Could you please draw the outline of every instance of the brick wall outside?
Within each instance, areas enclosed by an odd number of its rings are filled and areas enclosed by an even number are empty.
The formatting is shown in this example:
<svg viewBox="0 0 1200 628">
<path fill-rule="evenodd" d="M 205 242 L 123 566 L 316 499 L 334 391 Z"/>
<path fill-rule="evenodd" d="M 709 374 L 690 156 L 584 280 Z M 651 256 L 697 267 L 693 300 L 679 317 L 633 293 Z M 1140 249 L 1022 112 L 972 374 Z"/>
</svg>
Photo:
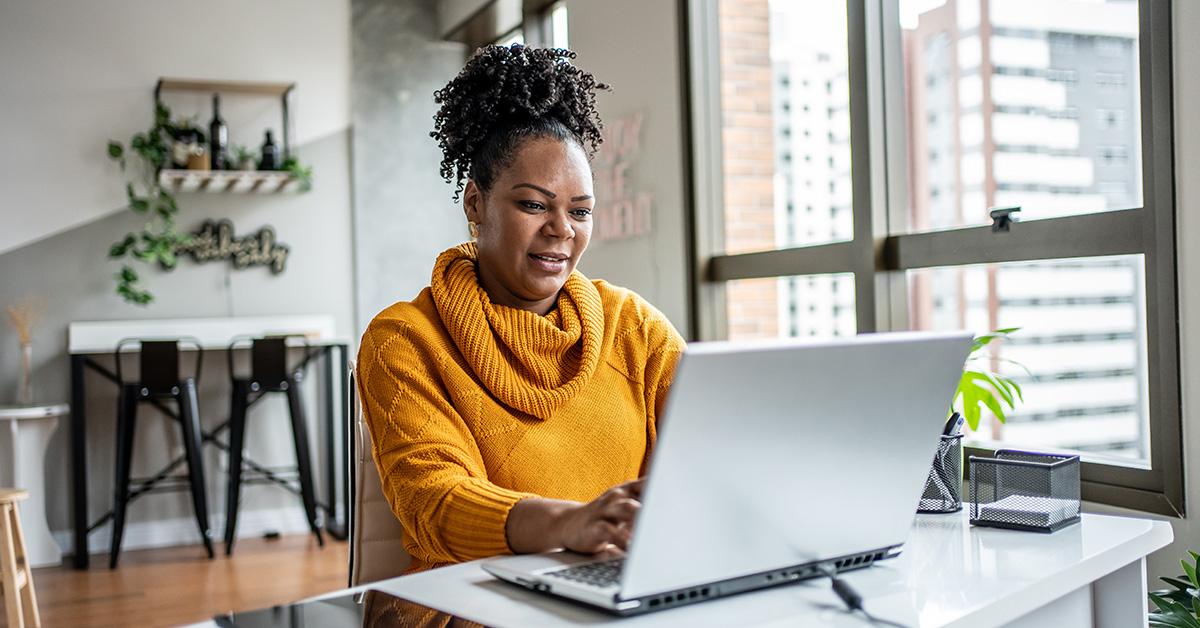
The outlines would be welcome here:
<svg viewBox="0 0 1200 628">
<path fill-rule="evenodd" d="M 730 254 L 775 248 L 774 179 L 775 170 L 772 109 L 772 80 L 768 0 L 719 0 L 719 14 L 725 222 L 725 250 Z M 728 336 L 733 339 L 779 336 L 778 307 L 778 279 L 730 281 L 726 290 Z"/>
</svg>

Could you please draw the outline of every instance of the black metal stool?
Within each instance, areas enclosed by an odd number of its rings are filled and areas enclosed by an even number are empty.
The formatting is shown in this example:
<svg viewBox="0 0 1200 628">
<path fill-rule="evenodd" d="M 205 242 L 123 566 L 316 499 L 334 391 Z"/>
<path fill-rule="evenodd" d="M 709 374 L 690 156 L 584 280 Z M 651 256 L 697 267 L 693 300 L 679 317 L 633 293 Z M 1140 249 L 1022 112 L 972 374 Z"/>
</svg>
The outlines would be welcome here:
<svg viewBox="0 0 1200 628">
<path fill-rule="evenodd" d="M 203 360 L 203 351 L 196 339 L 146 340 L 129 338 L 121 340 L 114 351 L 117 379 L 121 385 L 117 413 L 115 499 L 110 557 L 110 568 L 116 568 L 123 535 L 127 508 L 134 499 L 150 492 L 190 489 L 197 523 L 209 558 L 214 556 L 209 530 L 207 505 L 201 449 L 202 438 L 197 397 L 197 387 Z M 186 479 L 169 475 L 177 463 L 170 465 L 152 477 L 130 479 L 138 403 L 153 403 L 181 425 L 187 469 Z M 136 383 L 126 383 L 123 378 L 121 360 L 122 347 L 140 342 L 139 366 L 140 376 Z M 182 377 L 179 370 L 179 351 L 181 343 L 195 346 L 196 356 L 193 377 Z M 179 413 L 174 415 L 160 402 L 165 399 L 175 399 Z"/>
<path fill-rule="evenodd" d="M 273 336 L 264 338 L 237 338 L 230 344 L 228 353 L 229 367 L 233 386 L 230 423 L 229 474 L 227 496 L 227 514 L 225 534 L 226 554 L 231 554 L 235 538 L 241 486 L 243 482 L 252 483 L 273 482 L 301 496 L 309 526 L 321 547 L 325 544 L 317 520 L 317 504 L 314 489 L 306 421 L 299 386 L 302 376 L 302 367 L 289 371 L 287 356 L 289 336 Z M 298 489 L 285 478 L 273 471 L 243 479 L 243 461 L 247 411 L 251 405 L 270 393 L 285 393 L 287 397 L 297 464 L 295 468 Z M 251 357 L 251 374 L 249 378 L 240 378 L 235 375 L 233 352 L 246 341 L 250 341 Z M 305 341 L 306 359 L 311 352 Z"/>
</svg>

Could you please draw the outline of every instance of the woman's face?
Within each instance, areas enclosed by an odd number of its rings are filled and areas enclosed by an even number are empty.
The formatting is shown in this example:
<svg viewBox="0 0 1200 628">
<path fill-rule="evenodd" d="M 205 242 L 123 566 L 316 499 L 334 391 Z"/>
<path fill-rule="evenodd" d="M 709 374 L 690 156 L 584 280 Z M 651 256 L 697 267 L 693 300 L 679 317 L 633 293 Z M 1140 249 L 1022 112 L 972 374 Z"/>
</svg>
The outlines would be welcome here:
<svg viewBox="0 0 1200 628">
<path fill-rule="evenodd" d="M 591 168 L 579 144 L 548 138 L 532 138 L 521 143 L 511 164 L 497 175 L 490 190 L 485 195 L 472 180 L 466 185 L 464 202 L 467 219 L 477 223 L 478 264 L 480 281 L 494 303 L 545 314 L 554 306 L 559 292 L 586 249 L 591 235 L 594 203 Z"/>
</svg>

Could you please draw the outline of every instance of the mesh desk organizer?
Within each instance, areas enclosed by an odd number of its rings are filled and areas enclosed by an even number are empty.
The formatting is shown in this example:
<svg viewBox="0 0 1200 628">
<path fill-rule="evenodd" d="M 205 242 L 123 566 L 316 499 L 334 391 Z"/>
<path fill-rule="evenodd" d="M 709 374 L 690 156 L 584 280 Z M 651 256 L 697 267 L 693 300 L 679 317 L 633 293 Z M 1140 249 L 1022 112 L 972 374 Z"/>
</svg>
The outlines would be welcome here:
<svg viewBox="0 0 1200 628">
<path fill-rule="evenodd" d="M 970 460 L 971 506 L 970 523 L 974 525 L 1040 532 L 1052 532 L 1080 521 L 1080 461 L 1078 456 L 1072 456 L 1008 450 L 998 450 L 993 458 L 972 456 Z"/>
<path fill-rule="evenodd" d="M 951 436 L 942 435 L 919 504 L 918 513 L 951 513 L 960 511 L 962 507 L 962 433 Z"/>
</svg>

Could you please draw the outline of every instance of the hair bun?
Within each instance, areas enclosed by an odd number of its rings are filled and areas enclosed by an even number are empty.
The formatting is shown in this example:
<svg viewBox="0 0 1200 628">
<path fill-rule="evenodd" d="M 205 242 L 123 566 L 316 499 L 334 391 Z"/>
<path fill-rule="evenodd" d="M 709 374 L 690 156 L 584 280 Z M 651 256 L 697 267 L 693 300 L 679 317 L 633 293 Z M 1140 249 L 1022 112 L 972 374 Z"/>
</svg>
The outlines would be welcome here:
<svg viewBox="0 0 1200 628">
<path fill-rule="evenodd" d="M 477 158 L 493 134 L 512 127 L 557 122 L 570 131 L 591 156 L 601 141 L 602 124 L 595 109 L 595 91 L 610 89 L 570 63 L 577 55 L 567 49 L 533 48 L 515 42 L 509 46 L 491 45 L 478 49 L 455 78 L 434 94 L 435 102 L 441 106 L 434 118 L 435 126 L 430 135 L 437 140 L 444 156 L 440 169 L 442 177 L 455 185 L 457 198 Z"/>
</svg>

